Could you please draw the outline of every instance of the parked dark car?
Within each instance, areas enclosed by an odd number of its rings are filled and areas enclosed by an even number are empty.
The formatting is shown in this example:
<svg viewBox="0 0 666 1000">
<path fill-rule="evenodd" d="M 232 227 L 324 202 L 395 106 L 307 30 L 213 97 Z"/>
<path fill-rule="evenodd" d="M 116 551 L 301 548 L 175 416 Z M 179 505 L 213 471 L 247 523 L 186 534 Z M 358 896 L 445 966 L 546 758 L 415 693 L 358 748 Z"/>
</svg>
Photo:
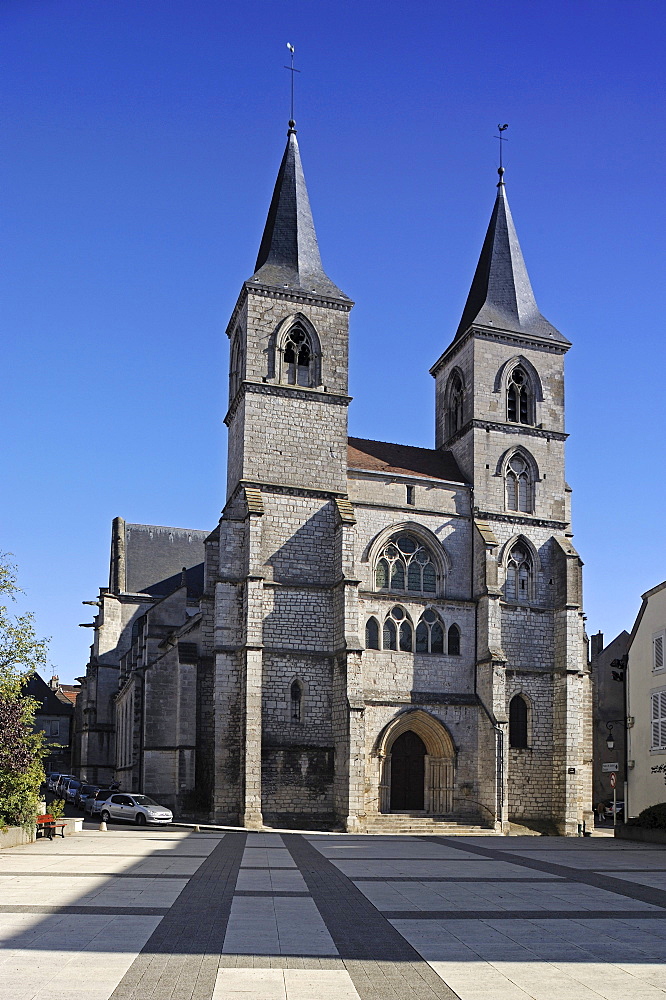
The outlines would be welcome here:
<svg viewBox="0 0 666 1000">
<path fill-rule="evenodd" d="M 53 790 L 58 798 L 65 799 L 65 786 L 69 780 L 75 780 L 75 776 L 70 774 L 60 774 L 56 780 Z"/>
<path fill-rule="evenodd" d="M 109 788 L 99 788 L 95 793 L 90 795 L 86 800 L 84 806 L 84 812 L 94 816 L 101 812 L 102 807 L 109 797 L 113 794 L 114 790 Z"/>
<path fill-rule="evenodd" d="M 67 781 L 64 786 L 64 797 L 66 802 L 74 803 L 76 794 L 82 783 L 78 779 L 74 778 Z"/>
<path fill-rule="evenodd" d="M 87 784 L 83 783 L 77 790 L 74 800 L 74 804 L 80 808 L 84 808 L 86 798 L 91 794 L 97 791 L 99 786 L 91 784 Z"/>
</svg>

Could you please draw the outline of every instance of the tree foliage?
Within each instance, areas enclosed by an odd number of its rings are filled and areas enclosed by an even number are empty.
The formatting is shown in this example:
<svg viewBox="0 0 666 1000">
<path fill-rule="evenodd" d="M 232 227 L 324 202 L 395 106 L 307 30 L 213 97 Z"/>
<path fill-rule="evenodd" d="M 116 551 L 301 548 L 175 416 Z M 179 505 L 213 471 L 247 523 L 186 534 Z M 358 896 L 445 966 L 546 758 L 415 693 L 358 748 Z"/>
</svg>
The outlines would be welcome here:
<svg viewBox="0 0 666 1000">
<path fill-rule="evenodd" d="M 46 664 L 48 642 L 36 636 L 32 612 L 12 617 L 6 604 L 0 604 L 0 827 L 32 824 L 39 809 L 40 789 L 44 776 L 42 761 L 48 751 L 43 733 L 34 731 L 34 720 L 38 702 L 24 694 L 25 683 L 37 668 Z M 20 591 L 17 581 L 16 567 L 8 561 L 6 554 L 0 554 L 0 595 L 5 595 L 12 601 Z"/>
</svg>

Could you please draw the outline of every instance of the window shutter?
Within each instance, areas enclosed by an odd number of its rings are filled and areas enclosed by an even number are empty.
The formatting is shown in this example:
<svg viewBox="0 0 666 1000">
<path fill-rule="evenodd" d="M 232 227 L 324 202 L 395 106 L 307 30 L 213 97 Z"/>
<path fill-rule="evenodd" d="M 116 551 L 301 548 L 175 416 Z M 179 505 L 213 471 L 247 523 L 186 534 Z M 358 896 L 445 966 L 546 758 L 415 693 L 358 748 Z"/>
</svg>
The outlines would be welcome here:
<svg viewBox="0 0 666 1000">
<path fill-rule="evenodd" d="M 654 639 L 654 670 L 662 669 L 664 665 L 664 638 L 662 634 Z"/>
</svg>

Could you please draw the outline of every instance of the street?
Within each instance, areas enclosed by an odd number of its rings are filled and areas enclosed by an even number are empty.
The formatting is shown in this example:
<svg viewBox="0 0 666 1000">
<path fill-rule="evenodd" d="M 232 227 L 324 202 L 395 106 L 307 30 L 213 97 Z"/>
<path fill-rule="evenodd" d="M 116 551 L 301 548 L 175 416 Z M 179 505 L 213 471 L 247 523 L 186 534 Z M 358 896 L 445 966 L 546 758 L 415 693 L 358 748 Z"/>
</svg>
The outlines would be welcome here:
<svg viewBox="0 0 666 1000">
<path fill-rule="evenodd" d="M 489 837 L 433 838 L 191 831 L 113 826 L 104 834 L 91 826 L 78 835 L 4 851 L 0 857 L 1 1000 L 167 1000 L 435 1000 L 630 1000 L 666 997 L 666 848 L 604 838 Z"/>
</svg>

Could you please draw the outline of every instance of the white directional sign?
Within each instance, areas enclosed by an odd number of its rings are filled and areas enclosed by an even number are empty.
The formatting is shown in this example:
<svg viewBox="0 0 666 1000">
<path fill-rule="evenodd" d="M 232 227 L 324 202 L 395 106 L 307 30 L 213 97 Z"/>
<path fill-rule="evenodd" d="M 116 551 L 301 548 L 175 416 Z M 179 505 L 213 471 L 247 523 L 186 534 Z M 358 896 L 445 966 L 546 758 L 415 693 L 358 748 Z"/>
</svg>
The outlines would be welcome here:
<svg viewBox="0 0 666 1000">
<path fill-rule="evenodd" d="M 615 772 L 619 771 L 619 763 L 602 763 L 602 772 L 604 773 Z"/>
</svg>

